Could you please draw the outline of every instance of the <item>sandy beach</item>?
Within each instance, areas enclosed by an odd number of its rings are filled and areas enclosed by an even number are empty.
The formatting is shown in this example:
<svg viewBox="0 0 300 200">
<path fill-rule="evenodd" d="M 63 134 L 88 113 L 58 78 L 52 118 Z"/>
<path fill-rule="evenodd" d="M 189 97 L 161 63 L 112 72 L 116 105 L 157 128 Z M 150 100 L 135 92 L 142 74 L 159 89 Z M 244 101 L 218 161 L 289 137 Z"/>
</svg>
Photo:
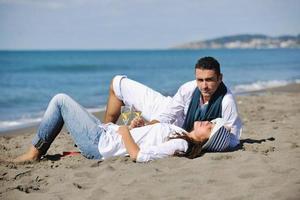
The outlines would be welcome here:
<svg viewBox="0 0 300 200">
<path fill-rule="evenodd" d="M 52 145 L 46 157 L 39 162 L 24 164 L 0 163 L 0 199 L 20 199 L 24 200 L 45 199 L 74 199 L 106 199 L 110 200 L 121 199 L 201 199 L 209 200 L 222 199 L 230 200 L 251 199 L 286 199 L 293 200 L 300 199 L 300 100 L 300 83 L 283 87 L 270 89 L 237 97 L 240 113 L 244 126 L 240 145 L 235 151 L 220 153 L 206 153 L 201 157 L 192 160 L 184 158 L 171 157 L 143 164 L 134 163 L 128 158 L 115 158 L 103 161 L 89 160 L 80 155 L 62 157 L 63 152 L 77 151 L 66 131 L 62 132 Z M 25 151 L 30 143 L 32 137 L 35 132 L 35 128 L 28 128 L 8 133 L 0 138 L 0 159 L 13 158 Z M 95 114 L 101 118 L 102 113 Z"/>
</svg>

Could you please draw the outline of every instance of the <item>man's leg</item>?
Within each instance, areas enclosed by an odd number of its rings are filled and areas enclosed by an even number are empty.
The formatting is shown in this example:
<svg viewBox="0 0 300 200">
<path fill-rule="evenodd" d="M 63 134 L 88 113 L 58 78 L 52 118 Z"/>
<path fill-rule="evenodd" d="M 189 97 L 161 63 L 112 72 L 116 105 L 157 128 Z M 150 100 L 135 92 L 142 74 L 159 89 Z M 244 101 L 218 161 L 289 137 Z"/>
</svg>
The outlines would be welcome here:
<svg viewBox="0 0 300 200">
<path fill-rule="evenodd" d="M 113 122 L 111 123 L 116 123 L 118 119 L 120 114 L 121 106 L 125 105 L 124 104 L 123 101 L 118 98 L 115 93 L 113 87 L 113 81 L 115 80 L 112 80 L 110 85 L 109 92 L 109 96 L 107 102 L 106 110 L 105 112 L 104 123 Z"/>
<path fill-rule="evenodd" d="M 170 97 L 166 97 L 162 95 L 158 92 L 140 83 L 133 80 L 129 79 L 125 76 L 115 76 L 111 83 L 109 95 L 105 117 L 105 122 L 116 122 L 120 114 L 120 109 L 122 105 L 127 105 L 131 106 L 136 110 L 142 112 L 142 117 L 148 121 L 153 120 L 166 106 L 170 102 L 171 98 Z"/>
</svg>

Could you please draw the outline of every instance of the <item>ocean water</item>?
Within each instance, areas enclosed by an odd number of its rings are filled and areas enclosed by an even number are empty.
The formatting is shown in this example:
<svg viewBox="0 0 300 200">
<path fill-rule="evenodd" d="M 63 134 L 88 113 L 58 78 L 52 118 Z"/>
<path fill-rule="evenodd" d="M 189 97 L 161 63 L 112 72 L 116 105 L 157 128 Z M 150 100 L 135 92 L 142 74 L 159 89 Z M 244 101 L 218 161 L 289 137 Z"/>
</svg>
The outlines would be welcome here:
<svg viewBox="0 0 300 200">
<path fill-rule="evenodd" d="M 194 65 L 198 58 L 205 56 L 213 56 L 219 60 L 225 83 L 237 94 L 250 91 L 290 84 L 291 83 L 300 82 L 300 49 L 271 49 L 267 50 L 250 49 L 246 50 L 144 50 L 100 51 L 0 51 L 0 132 L 31 125 L 39 122 L 52 96 L 58 93 L 67 93 L 87 108 L 93 110 L 100 110 L 104 108 L 107 99 L 108 89 L 111 79 L 118 74 L 124 74 L 153 88 L 166 95 L 173 95 L 181 84 L 194 78 Z"/>
</svg>

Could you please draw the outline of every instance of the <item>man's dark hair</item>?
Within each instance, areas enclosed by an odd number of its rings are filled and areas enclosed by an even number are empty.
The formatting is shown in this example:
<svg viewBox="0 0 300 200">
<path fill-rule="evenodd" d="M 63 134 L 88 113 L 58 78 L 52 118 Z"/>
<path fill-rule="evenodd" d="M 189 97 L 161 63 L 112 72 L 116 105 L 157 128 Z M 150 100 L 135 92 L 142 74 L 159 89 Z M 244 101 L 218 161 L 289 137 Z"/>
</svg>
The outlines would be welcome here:
<svg viewBox="0 0 300 200">
<path fill-rule="evenodd" d="M 214 70 L 218 76 L 219 74 L 220 76 L 220 65 L 219 63 L 215 58 L 211 57 L 204 57 L 200 59 L 199 59 L 195 66 L 195 69 L 201 69 Z"/>
</svg>

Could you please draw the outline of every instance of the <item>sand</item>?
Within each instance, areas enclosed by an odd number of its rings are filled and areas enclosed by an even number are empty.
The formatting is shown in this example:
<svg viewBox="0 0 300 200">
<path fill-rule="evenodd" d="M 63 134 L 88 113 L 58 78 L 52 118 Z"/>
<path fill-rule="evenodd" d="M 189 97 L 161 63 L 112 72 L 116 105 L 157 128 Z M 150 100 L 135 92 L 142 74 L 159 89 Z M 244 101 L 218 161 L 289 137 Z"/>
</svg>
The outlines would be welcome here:
<svg viewBox="0 0 300 200">
<path fill-rule="evenodd" d="M 0 199 L 20 199 L 24 200 L 47 199 L 141 199 L 229 199 L 235 200 L 246 199 L 300 199 L 300 101 L 300 85 L 291 85 L 285 87 L 267 90 L 259 93 L 252 93 L 246 96 L 238 96 L 239 111 L 244 125 L 241 144 L 235 151 L 222 153 L 206 153 L 201 157 L 192 160 L 184 158 L 172 157 L 142 164 L 132 162 L 129 158 L 115 158 L 104 161 L 88 160 L 80 155 L 60 157 L 64 151 L 77 151 L 65 130 L 60 134 L 51 147 L 46 158 L 40 162 L 23 164 L 0 163 Z M 34 129 L 17 130 L 18 134 L 0 137 L 0 159 L 13 158 L 25 151 L 30 143 Z"/>
</svg>

